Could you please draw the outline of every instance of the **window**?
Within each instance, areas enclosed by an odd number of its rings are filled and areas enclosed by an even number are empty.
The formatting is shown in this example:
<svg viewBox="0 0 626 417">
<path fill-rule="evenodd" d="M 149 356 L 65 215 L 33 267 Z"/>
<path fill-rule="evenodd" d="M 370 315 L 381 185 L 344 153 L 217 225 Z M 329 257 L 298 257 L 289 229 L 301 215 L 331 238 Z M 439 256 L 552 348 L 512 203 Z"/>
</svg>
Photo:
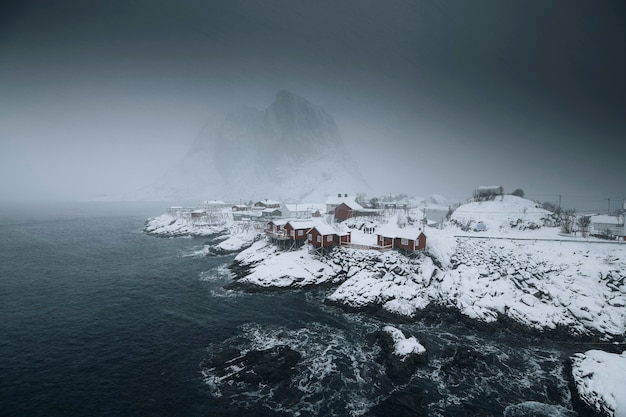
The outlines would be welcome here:
<svg viewBox="0 0 626 417">
<path fill-rule="evenodd" d="M 322 238 L 319 234 L 317 237 L 317 242 L 320 243 L 322 242 Z"/>
<path fill-rule="evenodd" d="M 327 235 L 326 239 L 328 243 L 329 242 L 332 242 L 333 238 L 333 236 L 331 235 Z"/>
<path fill-rule="evenodd" d="M 294 237 L 295 237 L 295 230 L 291 230 L 290 233 L 291 236 Z"/>
<path fill-rule="evenodd" d="M 401 244 L 404 245 L 408 245 L 408 239 L 402 238 L 401 240 Z"/>
<path fill-rule="evenodd" d="M 297 232 L 298 236 L 302 236 L 304 235 L 304 231 L 302 230 L 298 230 Z"/>
<path fill-rule="evenodd" d="M 312 238 L 312 234 L 309 233 L 307 236 L 307 240 L 310 241 L 314 240 Z"/>
</svg>

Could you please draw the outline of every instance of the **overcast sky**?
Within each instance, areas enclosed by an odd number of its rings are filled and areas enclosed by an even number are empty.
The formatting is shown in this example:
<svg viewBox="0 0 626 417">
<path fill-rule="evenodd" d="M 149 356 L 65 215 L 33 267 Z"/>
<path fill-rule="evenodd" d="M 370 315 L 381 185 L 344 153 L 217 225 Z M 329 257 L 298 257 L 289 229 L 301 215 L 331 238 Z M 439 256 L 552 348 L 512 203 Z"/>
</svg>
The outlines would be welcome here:
<svg viewBox="0 0 626 417">
<path fill-rule="evenodd" d="M 484 1 L 282 1 L 140 0 L 74 1 L 4 2 L 0 14 L 0 195 L 7 199 L 86 198 L 101 194 L 121 194 L 150 183 L 178 161 L 203 127 L 217 125 L 234 106 L 244 103 L 263 109 L 270 104 L 278 90 L 286 88 L 324 107 L 334 118 L 373 190 L 426 196 L 435 193 L 458 199 L 467 198 L 478 185 L 503 185 L 507 192 L 521 186 L 530 197 L 545 200 L 576 198 L 577 208 L 606 207 L 607 197 L 618 204 L 626 195 L 626 75 L 626 9 L 622 2 L 560 0 Z M 399 166 L 404 174 L 392 180 L 379 176 L 381 165 Z"/>
</svg>

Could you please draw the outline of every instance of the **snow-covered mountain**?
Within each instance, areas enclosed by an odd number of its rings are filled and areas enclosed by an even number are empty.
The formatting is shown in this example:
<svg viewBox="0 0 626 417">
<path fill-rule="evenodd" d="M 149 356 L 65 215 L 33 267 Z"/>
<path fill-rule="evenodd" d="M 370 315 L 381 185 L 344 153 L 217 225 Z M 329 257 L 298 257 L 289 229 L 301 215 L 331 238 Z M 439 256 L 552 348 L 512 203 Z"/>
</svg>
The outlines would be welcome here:
<svg viewBox="0 0 626 417">
<path fill-rule="evenodd" d="M 264 111 L 247 106 L 241 106 L 230 113 L 217 130 L 206 129 L 200 133 L 184 158 L 160 179 L 151 185 L 143 188 L 128 199 L 195 201 L 216 198 L 235 201 L 264 198 L 280 199 L 285 201 L 324 200 L 325 196 L 341 192 L 348 193 L 365 192 L 369 189 L 342 140 L 335 120 L 322 108 L 286 90 L 282 90 Z"/>
</svg>

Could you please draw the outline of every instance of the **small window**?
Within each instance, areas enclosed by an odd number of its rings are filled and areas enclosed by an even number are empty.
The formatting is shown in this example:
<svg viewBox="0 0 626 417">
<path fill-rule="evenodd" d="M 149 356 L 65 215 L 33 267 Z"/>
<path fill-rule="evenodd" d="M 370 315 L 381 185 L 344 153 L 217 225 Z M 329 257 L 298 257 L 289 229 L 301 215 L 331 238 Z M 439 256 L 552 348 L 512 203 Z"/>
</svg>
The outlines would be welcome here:
<svg viewBox="0 0 626 417">
<path fill-rule="evenodd" d="M 317 237 L 317 242 L 320 243 L 322 242 L 322 238 L 319 234 Z"/>
<path fill-rule="evenodd" d="M 326 239 L 328 243 L 329 242 L 332 242 L 333 238 L 333 236 L 331 235 L 327 235 Z"/>
<path fill-rule="evenodd" d="M 290 233 L 291 236 L 294 237 L 295 237 L 295 230 L 291 230 Z"/>
<path fill-rule="evenodd" d="M 298 230 L 298 236 L 302 236 L 304 235 L 304 231 L 302 230 Z"/>
<path fill-rule="evenodd" d="M 401 244 L 404 245 L 408 245 L 408 239 L 402 238 L 401 240 Z"/>
<path fill-rule="evenodd" d="M 313 240 L 312 238 L 312 234 L 308 234 L 307 237 L 308 241 L 312 241 Z"/>
</svg>

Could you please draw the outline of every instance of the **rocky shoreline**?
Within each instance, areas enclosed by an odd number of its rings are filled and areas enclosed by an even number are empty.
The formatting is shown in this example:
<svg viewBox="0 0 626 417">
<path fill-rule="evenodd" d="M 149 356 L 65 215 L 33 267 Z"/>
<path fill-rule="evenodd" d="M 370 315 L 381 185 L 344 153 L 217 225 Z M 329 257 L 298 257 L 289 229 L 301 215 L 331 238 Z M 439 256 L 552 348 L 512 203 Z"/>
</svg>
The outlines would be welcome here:
<svg viewBox="0 0 626 417">
<path fill-rule="evenodd" d="M 432 325 L 439 322 L 458 323 L 485 334 L 507 331 L 526 336 L 536 343 L 553 341 L 583 343 L 587 349 L 600 349 L 618 355 L 626 342 L 626 250 L 620 245 L 605 246 L 576 241 L 524 238 L 473 238 L 454 235 L 455 231 L 429 230 L 428 250 L 408 257 L 396 251 L 380 251 L 338 247 L 322 255 L 310 252 L 306 246 L 289 251 L 281 250 L 264 239 L 259 232 L 235 230 L 232 225 L 219 230 L 192 234 L 211 238 L 206 244 L 208 257 L 238 254 L 228 267 L 233 277 L 225 289 L 246 292 L 264 292 L 321 289 L 328 290 L 323 302 L 350 312 L 365 313 L 386 323 L 407 324 L 419 321 Z M 389 409 L 416 415 L 427 415 L 420 398 L 420 391 L 401 377 L 427 362 L 427 354 L 413 361 L 398 363 L 396 358 L 381 353 L 380 364 L 390 374 L 391 394 L 364 415 L 382 415 Z M 456 345 L 449 356 L 450 365 L 462 373 L 463 366 L 473 361 L 489 366 L 489 358 Z M 576 415 L 566 409 L 542 408 L 545 404 L 521 404 L 509 413 L 537 412 L 541 415 Z M 156 229 L 154 219 L 145 232 L 166 237 L 188 235 L 186 226 L 172 224 Z M 571 393 L 573 410 L 588 416 L 591 412 L 589 398 L 596 398 L 585 393 L 585 401 L 579 398 L 575 388 Z M 389 339 L 376 332 L 368 337 L 384 352 L 389 352 Z M 282 351 L 289 352 L 291 346 L 257 355 L 281 356 Z M 568 379 L 572 386 L 576 385 L 569 370 Z M 157 223 L 163 224 L 167 219 L 161 218 Z"/>
</svg>

